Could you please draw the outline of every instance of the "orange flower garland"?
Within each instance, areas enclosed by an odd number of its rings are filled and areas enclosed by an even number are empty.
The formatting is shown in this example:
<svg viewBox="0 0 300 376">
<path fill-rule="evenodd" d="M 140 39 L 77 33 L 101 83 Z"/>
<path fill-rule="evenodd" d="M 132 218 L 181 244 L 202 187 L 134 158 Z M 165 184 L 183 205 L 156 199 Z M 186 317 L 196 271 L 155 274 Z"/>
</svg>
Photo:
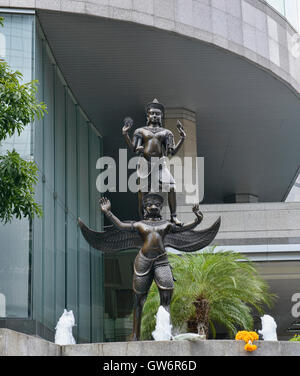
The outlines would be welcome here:
<svg viewBox="0 0 300 376">
<path fill-rule="evenodd" d="M 257 346 L 252 344 L 254 341 L 259 339 L 259 337 L 257 333 L 256 332 L 240 331 L 236 334 L 235 340 L 244 340 L 246 344 L 244 348 L 246 351 L 251 352 L 256 350 L 257 348 Z"/>
</svg>

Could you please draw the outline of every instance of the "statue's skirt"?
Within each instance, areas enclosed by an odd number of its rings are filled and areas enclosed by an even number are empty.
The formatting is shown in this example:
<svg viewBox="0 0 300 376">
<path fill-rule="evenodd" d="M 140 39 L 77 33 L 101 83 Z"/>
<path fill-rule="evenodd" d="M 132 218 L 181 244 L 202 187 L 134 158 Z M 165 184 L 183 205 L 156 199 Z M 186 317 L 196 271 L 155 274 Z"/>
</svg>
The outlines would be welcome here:
<svg viewBox="0 0 300 376">
<path fill-rule="evenodd" d="M 138 254 L 135 259 L 134 266 L 133 285 L 133 289 L 135 293 L 140 294 L 146 294 L 149 290 L 153 280 L 154 279 L 159 289 L 166 290 L 173 290 L 174 286 L 174 281 L 172 272 L 171 267 L 168 260 L 167 253 L 164 253 L 155 258 L 150 259 L 144 256 L 141 250 Z"/>
<path fill-rule="evenodd" d="M 140 180 L 139 184 L 141 192 L 158 192 L 160 189 L 163 192 L 168 192 L 172 189 L 176 189 L 175 181 L 173 177 L 168 168 L 165 157 L 159 158 L 153 158 L 149 161 L 144 158 L 140 156 L 137 171 L 137 175 Z"/>
</svg>

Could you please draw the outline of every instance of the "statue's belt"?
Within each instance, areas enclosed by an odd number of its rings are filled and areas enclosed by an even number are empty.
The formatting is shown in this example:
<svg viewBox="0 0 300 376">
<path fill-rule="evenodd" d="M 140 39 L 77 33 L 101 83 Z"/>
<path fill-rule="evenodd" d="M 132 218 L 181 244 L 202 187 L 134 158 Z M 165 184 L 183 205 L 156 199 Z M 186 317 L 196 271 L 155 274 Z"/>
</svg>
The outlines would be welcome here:
<svg viewBox="0 0 300 376">
<path fill-rule="evenodd" d="M 154 258 L 149 258 L 143 255 L 142 251 L 140 250 L 139 254 L 137 256 L 138 259 L 141 259 L 141 261 L 147 263 L 148 265 L 147 270 L 143 272 L 142 273 L 137 271 L 135 263 L 134 264 L 134 273 L 135 275 L 140 277 L 145 276 L 150 273 L 150 271 L 158 267 L 166 266 L 168 265 L 170 266 L 169 262 L 167 258 L 167 253 L 165 252 L 161 254 Z M 160 261 L 162 262 L 156 262 L 161 259 L 163 259 Z M 152 264 L 156 263 L 155 264 L 155 265 Z M 161 258 L 166 258 L 164 259 Z"/>
</svg>

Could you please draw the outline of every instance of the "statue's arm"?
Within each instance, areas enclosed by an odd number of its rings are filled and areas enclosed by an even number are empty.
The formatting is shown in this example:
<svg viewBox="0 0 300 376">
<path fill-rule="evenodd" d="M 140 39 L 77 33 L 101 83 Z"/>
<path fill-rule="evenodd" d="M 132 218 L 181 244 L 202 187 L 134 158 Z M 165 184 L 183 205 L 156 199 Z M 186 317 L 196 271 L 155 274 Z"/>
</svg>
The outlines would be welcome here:
<svg viewBox="0 0 300 376">
<path fill-rule="evenodd" d="M 127 145 L 131 151 L 134 151 L 134 147 L 130 137 L 128 133 L 126 132 L 127 133 L 123 133 L 123 135 L 125 139 Z"/>
<path fill-rule="evenodd" d="M 131 128 L 133 124 L 133 120 L 129 117 L 128 117 L 124 119 L 124 125 L 122 129 L 122 133 L 128 146 L 131 151 L 135 152 L 137 140 L 138 139 L 134 136 L 132 141 L 128 133 Z"/>
<path fill-rule="evenodd" d="M 106 216 L 114 225 L 116 227 L 120 230 L 134 230 L 134 223 L 123 222 L 118 219 L 111 211 L 111 205 L 109 200 L 105 197 L 104 197 L 100 199 L 100 205 L 101 209 Z"/>
<path fill-rule="evenodd" d="M 193 209 L 192 209 L 196 217 L 194 220 L 181 226 L 174 225 L 172 228 L 172 232 L 182 232 L 190 230 L 192 230 L 196 227 L 201 223 L 203 219 L 203 215 L 201 211 L 199 209 L 199 205 L 197 204 L 193 206 Z"/>
<path fill-rule="evenodd" d="M 143 140 L 141 134 L 137 131 L 135 131 L 132 140 L 131 139 L 128 132 L 131 128 L 133 124 L 133 120 L 129 117 L 124 119 L 124 125 L 122 129 L 122 133 L 128 146 L 131 151 L 138 154 L 142 154 L 144 149 L 142 144 Z"/>
<path fill-rule="evenodd" d="M 183 127 L 182 123 L 178 120 L 177 123 L 177 127 L 180 135 L 180 139 L 174 148 L 171 148 L 169 151 L 169 152 L 171 155 L 175 155 L 179 151 L 183 144 L 185 140 L 186 136 L 186 134 Z"/>
</svg>

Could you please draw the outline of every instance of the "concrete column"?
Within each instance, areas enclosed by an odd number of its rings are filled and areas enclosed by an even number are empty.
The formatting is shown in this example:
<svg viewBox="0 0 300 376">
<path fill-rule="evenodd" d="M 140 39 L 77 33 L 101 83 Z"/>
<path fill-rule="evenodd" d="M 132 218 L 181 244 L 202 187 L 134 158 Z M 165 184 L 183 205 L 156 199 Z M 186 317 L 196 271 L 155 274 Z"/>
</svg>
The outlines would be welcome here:
<svg viewBox="0 0 300 376">
<path fill-rule="evenodd" d="M 171 130 L 175 138 L 175 143 L 179 142 L 180 136 L 177 127 L 177 120 L 180 120 L 186 133 L 186 139 L 179 152 L 172 158 L 170 158 L 170 170 L 176 182 L 177 200 L 177 204 L 178 208 L 177 212 L 181 211 L 180 207 L 185 206 L 190 206 L 195 203 L 199 203 L 202 198 L 201 186 L 196 189 L 197 179 L 203 184 L 203 176 L 198 175 L 200 170 L 200 175 L 204 172 L 204 166 L 202 166 L 203 160 L 197 160 L 197 142 L 196 121 L 196 117 L 195 113 L 183 108 L 173 108 L 171 109 L 166 109 L 164 122 L 165 128 Z M 192 157 L 187 159 L 186 157 Z M 188 162 L 192 162 L 189 165 Z"/>
<path fill-rule="evenodd" d="M 6 299 L 4 294 L 0 293 L 0 316 L 1 318 L 6 317 Z"/>
</svg>

